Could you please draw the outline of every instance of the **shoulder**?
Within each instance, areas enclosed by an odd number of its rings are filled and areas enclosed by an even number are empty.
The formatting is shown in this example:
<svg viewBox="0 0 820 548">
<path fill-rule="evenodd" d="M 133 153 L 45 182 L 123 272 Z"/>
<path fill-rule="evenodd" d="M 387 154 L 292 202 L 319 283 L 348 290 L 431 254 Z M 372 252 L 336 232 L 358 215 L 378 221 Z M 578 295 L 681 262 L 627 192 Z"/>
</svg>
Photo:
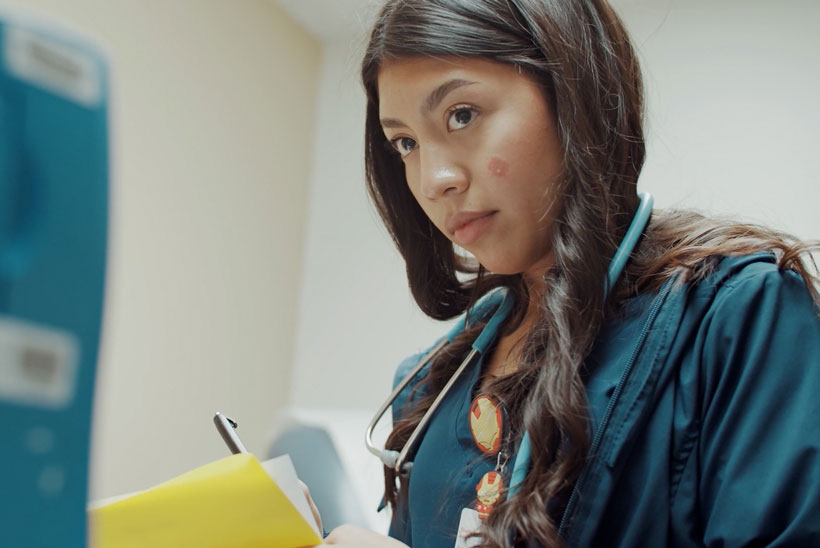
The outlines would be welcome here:
<svg viewBox="0 0 820 548">
<path fill-rule="evenodd" d="M 423 351 L 409 356 L 400 362 L 394 374 L 393 385 L 394 391 L 398 386 L 407 380 L 407 384 L 397 395 L 392 405 L 392 410 L 394 423 L 398 420 L 405 414 L 407 405 L 421 394 L 413 392 L 427 375 L 429 371 L 429 362 L 421 370 L 414 372 L 429 353 L 441 342 L 440 338 L 435 344 Z"/>
<path fill-rule="evenodd" d="M 817 325 L 818 321 L 818 310 L 801 276 L 794 271 L 778 269 L 774 255 L 767 253 L 758 253 L 746 256 L 715 258 L 709 273 L 698 280 L 681 282 L 679 278 L 667 279 L 657 292 L 639 294 L 626 301 L 621 311 L 608 319 L 599 338 L 600 350 L 627 360 L 629 353 L 622 342 L 638 337 L 645 329 L 655 345 L 647 345 L 660 352 L 665 352 L 673 361 L 685 357 L 703 358 L 704 342 L 708 350 L 715 349 L 724 350 L 729 339 L 743 339 L 773 330 L 789 331 L 795 324 Z"/>
<path fill-rule="evenodd" d="M 760 253 L 752 255 L 724 258 L 720 263 L 710 281 L 720 288 L 725 289 L 724 294 L 732 291 L 736 294 L 742 294 L 749 291 L 757 291 L 762 288 L 777 289 L 781 287 L 786 287 L 797 289 L 808 298 L 810 296 L 801 277 L 796 272 L 779 268 L 773 255 L 769 253 Z"/>
<path fill-rule="evenodd" d="M 393 387 L 395 388 L 405 380 L 418 366 L 427 354 L 430 353 L 441 340 L 439 338 L 434 344 L 422 351 L 413 354 L 403 359 L 396 368 L 393 379 Z M 419 379 L 426 375 L 427 370 L 425 367 L 414 376 Z"/>
<path fill-rule="evenodd" d="M 407 385 L 397 394 L 391 406 L 393 420 L 394 424 L 405 415 L 408 404 L 418 396 L 418 394 L 414 394 L 414 390 L 429 372 L 429 364 L 413 374 L 414 370 L 418 368 L 425 356 L 431 352 L 439 341 L 424 351 L 409 356 L 401 361 L 395 371 L 393 381 L 393 390 L 397 389 L 406 379 L 408 381 Z M 413 378 L 409 378 L 412 374 Z"/>
<path fill-rule="evenodd" d="M 684 320 L 705 322 L 702 327 L 709 328 L 726 324 L 737 327 L 774 315 L 782 315 L 789 312 L 787 320 L 801 319 L 810 322 L 816 321 L 820 312 L 812 296 L 812 292 L 797 271 L 779 268 L 773 255 L 769 253 L 758 253 L 751 255 L 718 259 L 710 274 L 696 282 L 688 282 L 676 287 L 683 300 Z"/>
<path fill-rule="evenodd" d="M 793 545 L 810 545 L 804 540 L 818 533 L 816 518 L 820 502 L 820 487 L 791 492 L 782 485 L 815 483 L 820 471 L 820 424 L 816 419 L 820 411 L 820 400 L 816 396 L 820 388 L 820 320 L 817 306 L 802 278 L 793 271 L 779 269 L 771 258 L 752 256 L 723 261 L 705 287 L 714 294 L 692 346 L 700 358 L 700 462 L 705 511 L 704 538 L 735 545 L 776 538 L 792 539 Z M 746 529 L 733 528 L 730 524 L 749 520 Z"/>
<path fill-rule="evenodd" d="M 499 307 L 504 300 L 507 291 L 499 289 L 487 294 L 472 306 L 469 311 L 456 320 L 455 324 L 442 336 L 426 349 L 410 356 L 401 361 L 396 369 L 393 380 L 393 389 L 397 389 L 406 380 L 407 384 L 396 397 L 392 406 L 394 422 L 400 418 L 406 411 L 407 405 L 424 394 L 424 390 L 417 390 L 430 371 L 433 355 L 436 354 L 437 347 L 444 347 L 465 331 L 465 326 L 483 322 Z M 421 362 L 426 362 L 420 369 Z"/>
<path fill-rule="evenodd" d="M 764 358 L 767 363 L 786 360 L 800 351 L 799 345 L 820 351 L 820 311 L 802 277 L 796 272 L 779 268 L 772 254 L 762 253 L 747 256 L 723 258 L 717 265 L 711 274 L 697 284 L 687 285 L 682 292 L 685 296 L 681 318 L 677 327 L 699 353 L 704 366 L 711 365 L 710 374 L 740 373 L 756 366 L 762 366 Z"/>
<path fill-rule="evenodd" d="M 792 271 L 779 269 L 773 256 L 761 253 L 747 256 L 723 258 L 717 262 L 710 274 L 700 281 L 678 284 L 671 280 L 659 294 L 645 295 L 628 308 L 626 314 L 609 325 L 597 357 L 599 362 L 614 361 L 627 364 L 633 353 L 626 341 L 639 340 L 641 363 L 664 379 L 678 378 L 680 387 L 699 402 L 703 412 L 737 404 L 768 406 L 780 399 L 778 392 L 787 393 L 801 386 L 813 385 L 820 391 L 820 315 L 811 293 L 800 275 Z"/>
<path fill-rule="evenodd" d="M 710 433 L 703 439 L 716 441 L 715 432 L 733 432 L 723 436 L 725 450 L 743 445 L 749 440 L 737 433 L 778 417 L 784 429 L 789 422 L 802 423 L 808 415 L 820 412 L 820 405 L 811 403 L 820 389 L 820 314 L 809 289 L 800 275 L 792 271 L 779 269 L 771 255 L 760 254 L 743 257 L 723 259 L 710 276 L 693 287 L 686 287 L 682 314 L 671 330 L 674 338 L 669 355 L 683 386 L 692 389 L 703 430 Z M 820 442 L 820 429 L 811 434 Z"/>
<path fill-rule="evenodd" d="M 709 330 L 721 332 L 724 336 L 730 333 L 742 334 L 760 328 L 758 335 L 770 337 L 773 331 L 796 330 L 799 326 L 818 327 L 818 308 L 809 289 L 800 275 L 794 271 L 780 269 L 771 254 L 757 254 L 745 257 L 723 259 L 713 274 L 696 289 L 696 295 L 710 302 L 704 319 Z"/>
</svg>

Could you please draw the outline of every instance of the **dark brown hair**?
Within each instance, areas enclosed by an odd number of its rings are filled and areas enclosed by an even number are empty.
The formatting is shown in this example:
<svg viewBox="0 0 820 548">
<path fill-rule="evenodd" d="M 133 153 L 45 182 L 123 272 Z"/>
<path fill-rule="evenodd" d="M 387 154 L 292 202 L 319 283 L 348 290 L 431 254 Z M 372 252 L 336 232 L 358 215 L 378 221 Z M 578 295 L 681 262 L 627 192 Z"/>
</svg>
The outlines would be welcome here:
<svg viewBox="0 0 820 548">
<path fill-rule="evenodd" d="M 715 255 L 743 254 L 764 249 L 779 250 L 780 266 L 793 267 L 810 280 L 798 255 L 803 249 L 800 243 L 762 228 L 715 222 L 694 213 L 656 213 L 624 277 L 607 303 L 603 281 L 610 261 L 638 206 L 637 181 L 644 159 L 642 78 L 624 25 L 604 0 L 390 0 L 383 8 L 374 27 L 362 66 L 362 79 L 367 95 L 365 156 L 368 191 L 405 261 L 410 289 L 420 308 L 432 318 L 447 319 L 462 313 L 483 294 L 500 284 L 510 287 L 517 297 L 516 319 L 521 320 L 529 298 L 521 275 L 495 276 L 457 256 L 450 241 L 432 225 L 408 189 L 401 159 L 391 151 L 380 124 L 377 80 L 381 66 L 392 59 L 416 56 L 478 57 L 516 66 L 541 85 L 558 125 L 564 160 L 555 192 L 562 204 L 553 232 L 554 266 L 545 274 L 548 290 L 541 303 L 542 316 L 527 338 L 517 374 L 497 382 L 491 387 L 509 407 L 519 438 L 526 428 L 532 441 L 532 467 L 518 496 L 497 504 L 489 517 L 483 546 L 511 546 L 510 531 L 517 540 L 528 539 L 544 546 L 561 546 L 555 519 L 561 514 L 570 489 L 583 465 L 588 442 L 585 389 L 579 372 L 608 311 L 626 295 L 657 288 L 661 281 L 683 270 L 696 278 L 704 273 L 704 260 Z M 433 366 L 424 382 L 427 394 L 397 423 L 388 441 L 388 448 L 400 449 L 426 409 L 464 355 L 474 334 L 465 332 Z M 385 468 L 386 499 L 395 504 L 397 476 Z"/>
</svg>

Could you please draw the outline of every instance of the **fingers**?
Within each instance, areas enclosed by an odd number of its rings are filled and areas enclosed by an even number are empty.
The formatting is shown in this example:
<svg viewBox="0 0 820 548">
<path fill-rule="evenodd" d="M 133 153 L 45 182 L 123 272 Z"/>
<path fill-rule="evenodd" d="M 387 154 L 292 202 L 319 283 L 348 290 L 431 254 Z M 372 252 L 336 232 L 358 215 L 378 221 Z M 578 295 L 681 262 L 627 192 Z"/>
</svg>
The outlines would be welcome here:
<svg viewBox="0 0 820 548">
<path fill-rule="evenodd" d="M 406 545 L 396 540 L 374 532 L 351 525 L 341 525 L 332 531 L 325 540 L 326 544 L 339 546 L 345 548 L 408 548 Z"/>
<path fill-rule="evenodd" d="M 309 489 L 307 485 L 302 481 L 298 480 L 300 485 L 307 500 L 319 531 L 322 532 L 323 530 L 321 518 L 319 511 L 311 497 Z"/>
<path fill-rule="evenodd" d="M 334 529 L 324 540 L 325 544 L 344 544 L 355 532 L 356 528 L 350 525 L 345 524 Z"/>
</svg>

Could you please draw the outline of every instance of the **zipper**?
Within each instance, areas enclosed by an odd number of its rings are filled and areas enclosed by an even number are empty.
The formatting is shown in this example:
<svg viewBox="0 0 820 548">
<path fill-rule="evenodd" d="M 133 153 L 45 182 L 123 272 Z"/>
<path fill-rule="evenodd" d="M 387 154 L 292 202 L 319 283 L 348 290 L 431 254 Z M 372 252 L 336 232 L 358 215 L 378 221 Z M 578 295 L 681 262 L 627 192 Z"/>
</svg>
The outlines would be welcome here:
<svg viewBox="0 0 820 548">
<path fill-rule="evenodd" d="M 638 356 L 650 329 L 656 318 L 662 305 L 670 291 L 675 280 L 669 280 L 653 303 L 638 339 L 638 342 L 625 367 L 606 409 L 589 449 L 588 454 L 592 455 L 596 453 L 599 447 L 615 406 L 631 373 Z M 573 511 L 578 499 L 580 489 L 588 475 L 589 468 L 585 468 L 575 484 L 561 519 L 559 527 L 559 536 L 563 537 L 567 524 L 568 517 Z"/>
</svg>

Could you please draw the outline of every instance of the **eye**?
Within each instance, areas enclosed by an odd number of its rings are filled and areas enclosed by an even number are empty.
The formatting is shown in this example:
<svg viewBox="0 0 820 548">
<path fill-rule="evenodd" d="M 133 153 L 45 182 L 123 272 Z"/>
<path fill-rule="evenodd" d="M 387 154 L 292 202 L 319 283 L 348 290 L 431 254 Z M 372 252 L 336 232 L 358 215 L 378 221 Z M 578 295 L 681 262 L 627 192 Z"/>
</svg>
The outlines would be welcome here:
<svg viewBox="0 0 820 548">
<path fill-rule="evenodd" d="M 471 123 L 478 113 L 474 108 L 465 106 L 459 106 L 452 109 L 449 113 L 447 123 L 448 130 L 453 131 L 461 129 Z"/>
<path fill-rule="evenodd" d="M 416 147 L 416 142 L 412 139 L 408 137 L 398 137 L 391 140 L 390 143 L 395 150 L 403 157 L 404 157 L 411 153 Z"/>
</svg>

